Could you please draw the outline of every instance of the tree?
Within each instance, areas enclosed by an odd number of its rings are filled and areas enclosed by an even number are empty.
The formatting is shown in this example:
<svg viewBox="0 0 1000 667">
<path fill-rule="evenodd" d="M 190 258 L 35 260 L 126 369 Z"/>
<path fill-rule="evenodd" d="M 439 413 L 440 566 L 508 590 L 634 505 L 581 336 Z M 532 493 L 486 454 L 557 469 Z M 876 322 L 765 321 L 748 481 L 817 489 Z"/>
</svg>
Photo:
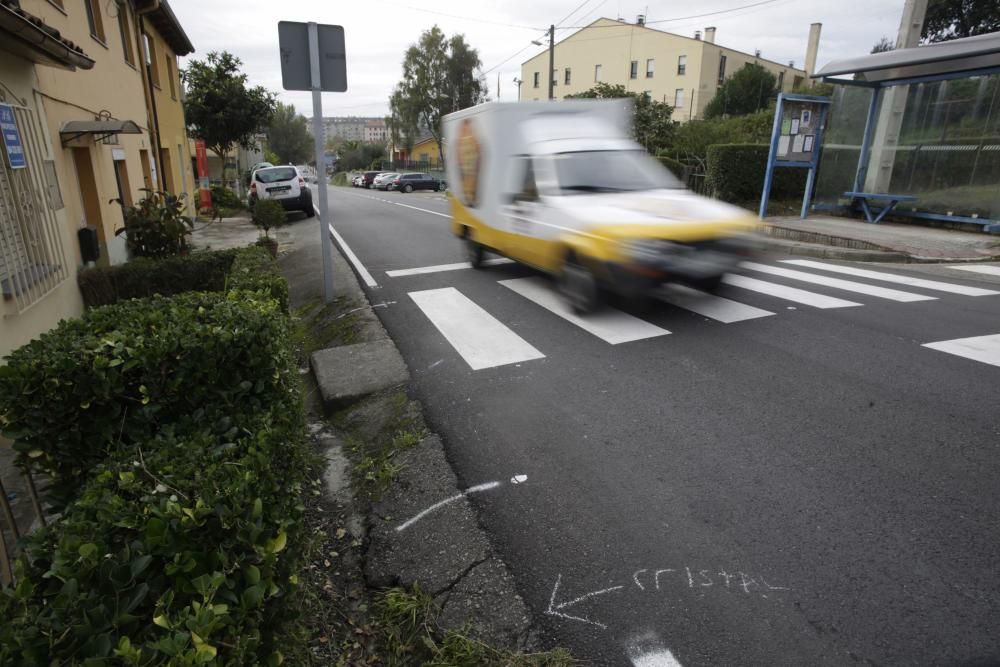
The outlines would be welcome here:
<svg viewBox="0 0 1000 667">
<path fill-rule="evenodd" d="M 184 71 L 186 98 L 184 102 L 185 119 L 194 136 L 201 139 L 225 161 L 226 156 L 233 146 L 239 145 L 249 149 L 254 146 L 255 135 L 266 129 L 275 111 L 276 96 L 261 86 L 247 88 L 247 75 L 239 71 L 242 64 L 240 59 L 227 52 L 209 52 L 206 61 L 193 60 Z"/>
<path fill-rule="evenodd" d="M 426 128 L 438 144 L 440 157 L 443 162 L 441 119 L 446 114 L 476 105 L 485 99 L 485 87 L 474 71 L 482 67 L 478 52 L 467 44 L 462 35 L 455 35 L 448 39 L 437 25 L 423 33 L 418 41 L 407 49 L 403 62 L 403 77 L 390 96 L 391 130 L 406 145 L 410 145 L 422 126 Z"/>
<path fill-rule="evenodd" d="M 732 116 L 749 114 L 767 108 L 771 99 L 776 95 L 776 87 L 777 81 L 775 75 L 757 63 L 748 63 L 725 80 L 713 99 L 706 106 L 704 114 L 705 118 L 712 118 L 728 115 Z"/>
<path fill-rule="evenodd" d="M 891 41 L 888 37 L 884 36 L 880 38 L 880 40 L 873 45 L 870 53 L 874 54 L 891 51 L 895 49 L 895 42 Z"/>
<path fill-rule="evenodd" d="M 1000 31 L 1000 8 L 995 0 L 929 0 L 921 35 L 922 42 L 939 42 L 993 32 Z"/>
<path fill-rule="evenodd" d="M 671 142 L 677 125 L 672 119 L 673 107 L 667 103 L 654 100 L 648 95 L 643 93 L 628 92 L 624 85 L 600 82 L 587 91 L 573 95 L 567 95 L 565 99 L 615 99 L 628 98 L 633 101 L 633 132 L 635 139 L 651 153 L 668 146 Z"/>
<path fill-rule="evenodd" d="M 313 153 L 313 139 L 307 128 L 306 119 L 297 113 L 292 105 L 284 105 L 278 101 L 275 112 L 267 129 L 268 143 L 268 148 L 278 156 L 280 163 L 302 164 L 306 162 Z"/>
</svg>

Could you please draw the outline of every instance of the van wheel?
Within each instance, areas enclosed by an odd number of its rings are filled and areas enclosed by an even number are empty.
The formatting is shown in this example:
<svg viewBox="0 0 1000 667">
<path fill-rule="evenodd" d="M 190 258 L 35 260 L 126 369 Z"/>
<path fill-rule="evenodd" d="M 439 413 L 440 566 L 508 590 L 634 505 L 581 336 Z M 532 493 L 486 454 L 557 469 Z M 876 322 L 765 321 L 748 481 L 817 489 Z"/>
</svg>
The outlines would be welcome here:
<svg viewBox="0 0 1000 667">
<path fill-rule="evenodd" d="M 558 280 L 559 288 L 561 293 L 573 312 L 577 314 L 586 314 L 595 310 L 599 302 L 599 292 L 597 282 L 591 271 L 577 261 L 574 255 L 570 255 L 565 261 Z"/>
<path fill-rule="evenodd" d="M 485 252 L 484 246 L 471 238 L 467 233 L 464 240 L 467 259 L 474 269 L 478 269 L 483 267 Z"/>
</svg>

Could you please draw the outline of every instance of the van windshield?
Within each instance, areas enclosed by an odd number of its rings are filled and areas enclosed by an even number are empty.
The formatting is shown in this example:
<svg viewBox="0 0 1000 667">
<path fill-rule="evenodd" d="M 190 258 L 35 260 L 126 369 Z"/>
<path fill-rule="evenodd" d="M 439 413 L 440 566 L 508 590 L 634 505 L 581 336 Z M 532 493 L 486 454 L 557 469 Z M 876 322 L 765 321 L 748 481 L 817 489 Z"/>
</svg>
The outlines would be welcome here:
<svg viewBox="0 0 1000 667">
<path fill-rule="evenodd" d="M 572 194 L 584 192 L 621 192 L 647 190 L 663 188 L 684 188 L 683 184 L 661 165 L 644 152 L 636 150 L 608 150 L 604 151 L 587 151 L 560 153 L 554 156 L 555 171 L 560 191 L 564 194 Z"/>
</svg>

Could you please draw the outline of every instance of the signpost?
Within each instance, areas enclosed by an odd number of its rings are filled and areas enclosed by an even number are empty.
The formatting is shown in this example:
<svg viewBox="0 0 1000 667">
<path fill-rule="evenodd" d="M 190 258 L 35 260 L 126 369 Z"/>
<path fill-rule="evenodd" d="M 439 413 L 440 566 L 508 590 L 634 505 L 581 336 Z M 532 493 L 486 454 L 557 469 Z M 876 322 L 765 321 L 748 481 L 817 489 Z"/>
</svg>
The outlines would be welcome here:
<svg viewBox="0 0 1000 667">
<path fill-rule="evenodd" d="M 812 191 L 814 185 L 825 122 L 830 99 L 825 97 L 785 93 L 780 93 L 778 98 L 759 214 L 761 220 L 766 216 L 775 167 L 790 167 L 805 168 L 809 169 L 801 211 L 801 218 L 807 217 Z"/>
<path fill-rule="evenodd" d="M 5 104 L 0 104 L 0 131 L 2 131 L 3 141 L 5 146 L 9 164 L 11 169 L 17 169 L 26 168 L 26 161 L 23 147 L 13 108 L 9 105 Z"/>
<path fill-rule="evenodd" d="M 315 144 L 316 167 L 320 181 L 318 185 L 320 210 L 319 219 L 323 254 L 325 303 L 330 303 L 334 300 L 333 285 L 332 258 L 328 204 L 321 92 L 345 92 L 347 88 L 344 30 L 342 26 L 282 21 L 278 24 L 281 67 L 283 88 L 287 90 L 307 90 L 312 92 L 313 110 L 313 132 Z"/>
</svg>

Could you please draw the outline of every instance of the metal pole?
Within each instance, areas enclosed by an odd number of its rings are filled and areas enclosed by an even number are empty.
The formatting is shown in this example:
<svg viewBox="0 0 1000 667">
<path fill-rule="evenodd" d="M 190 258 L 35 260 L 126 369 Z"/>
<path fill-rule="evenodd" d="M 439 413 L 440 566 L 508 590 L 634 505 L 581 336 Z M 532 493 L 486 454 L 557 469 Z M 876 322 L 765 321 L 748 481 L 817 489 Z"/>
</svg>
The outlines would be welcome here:
<svg viewBox="0 0 1000 667">
<path fill-rule="evenodd" d="M 870 154 L 872 139 L 875 129 L 877 121 L 877 113 L 882 93 L 882 87 L 877 87 L 872 90 L 872 94 L 864 131 L 855 180 L 851 191 L 860 192 L 865 180 L 868 170 L 868 162 Z"/>
<path fill-rule="evenodd" d="M 555 26 L 552 24 L 549 31 L 550 40 L 549 49 L 549 85 L 548 100 L 554 100 L 554 85 L 555 81 L 554 62 L 554 32 Z"/>
<path fill-rule="evenodd" d="M 806 219 L 808 214 L 812 198 L 812 194 L 818 169 L 820 148 L 822 143 L 829 103 L 821 105 L 818 127 L 814 140 L 813 153 L 807 179 L 806 189 L 803 198 L 802 207 L 800 213 L 800 219 Z"/>
<path fill-rule="evenodd" d="M 332 266 L 332 253 L 329 229 L 327 180 L 325 158 L 325 148 L 323 144 L 323 132 L 320 63 L 318 39 L 318 25 L 314 22 L 309 22 L 308 30 L 313 109 L 313 125 L 314 143 L 317 171 L 321 178 L 317 182 L 319 198 L 319 216 L 320 240 L 323 254 L 324 298 L 326 304 L 332 303 L 334 299 L 334 284 Z"/>
<path fill-rule="evenodd" d="M 779 93 L 776 106 L 772 131 L 768 160 L 767 162 L 759 212 L 759 218 L 763 220 L 766 216 L 771 188 L 773 179 L 773 172 L 776 167 L 776 158 L 781 128 L 784 105 L 784 93 Z"/>
</svg>

